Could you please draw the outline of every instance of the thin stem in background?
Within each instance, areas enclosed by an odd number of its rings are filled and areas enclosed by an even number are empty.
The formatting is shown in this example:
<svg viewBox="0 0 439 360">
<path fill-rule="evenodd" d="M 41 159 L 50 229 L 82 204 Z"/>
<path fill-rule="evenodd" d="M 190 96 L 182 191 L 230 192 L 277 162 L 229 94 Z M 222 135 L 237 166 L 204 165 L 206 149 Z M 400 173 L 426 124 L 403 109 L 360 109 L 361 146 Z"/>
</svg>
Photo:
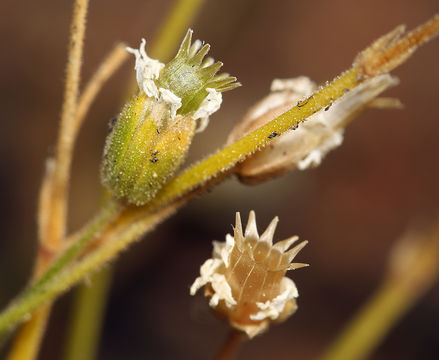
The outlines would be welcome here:
<svg viewBox="0 0 439 360">
<path fill-rule="evenodd" d="M 190 27 L 200 10 L 205 0 L 177 0 L 163 23 L 159 28 L 158 35 L 154 37 L 151 49 L 151 56 L 162 61 L 168 61 L 178 46 L 188 27 Z"/>
<path fill-rule="evenodd" d="M 320 360 L 358 360 L 368 358 L 390 331 L 397 323 L 435 283 L 439 275 L 439 219 L 436 226 L 432 233 L 405 237 L 397 243 L 392 252 L 389 274 L 385 278 L 382 284 L 371 298 L 359 312 L 353 318 Z"/>
<path fill-rule="evenodd" d="M 73 310 L 70 315 L 70 328 L 67 337 L 68 341 L 66 346 L 64 360 L 91 360 L 96 359 L 103 318 L 106 310 L 106 301 L 110 288 L 113 267 L 109 266 L 94 274 L 87 282 L 87 284 L 82 284 L 77 290 L 74 300 L 74 305 Z"/>
</svg>

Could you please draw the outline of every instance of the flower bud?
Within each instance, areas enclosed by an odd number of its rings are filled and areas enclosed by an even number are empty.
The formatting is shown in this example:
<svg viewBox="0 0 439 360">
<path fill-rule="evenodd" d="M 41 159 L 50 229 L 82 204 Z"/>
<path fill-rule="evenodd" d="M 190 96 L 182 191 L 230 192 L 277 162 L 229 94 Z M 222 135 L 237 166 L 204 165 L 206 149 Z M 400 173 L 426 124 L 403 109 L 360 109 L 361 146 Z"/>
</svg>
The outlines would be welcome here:
<svg viewBox="0 0 439 360">
<path fill-rule="evenodd" d="M 342 96 L 327 107 L 319 111 L 295 128 L 273 140 L 264 148 L 251 156 L 238 165 L 236 171 L 241 181 L 248 184 L 256 184 L 282 175 L 296 168 L 302 170 L 318 166 L 326 154 L 342 144 L 344 129 L 349 122 L 370 106 L 387 107 L 401 107 L 400 102 L 390 100 L 375 102 L 377 96 L 390 87 L 398 84 L 398 79 L 388 74 L 384 74 L 365 80 L 359 85 Z M 274 80 L 272 84 L 272 92 L 250 109 L 241 122 L 234 128 L 229 136 L 228 143 L 231 143 L 270 121 L 295 106 L 303 99 L 311 95 L 316 89 L 316 85 L 305 76 L 293 79 L 281 80 Z M 276 132 L 269 136 L 277 137 Z"/>
<path fill-rule="evenodd" d="M 287 270 L 297 269 L 309 265 L 300 263 L 291 263 L 300 250 L 308 243 L 305 241 L 288 250 L 292 244 L 298 240 L 297 236 L 273 244 L 273 236 L 279 218 L 274 218 L 263 234 L 259 236 L 256 225 L 255 214 L 252 210 L 244 233 L 239 213 L 236 214 L 236 224 L 234 230 L 234 236 L 227 234 L 225 243 L 213 242 L 214 249 L 212 258 L 207 260 L 200 268 L 200 274 L 191 287 L 190 292 L 193 296 L 200 287 L 205 286 L 205 295 L 210 298 L 209 304 L 217 312 L 228 319 L 230 325 L 245 332 L 251 338 L 267 330 L 271 322 L 280 322 L 285 320 L 297 310 L 296 299 L 298 294 L 297 288 L 292 280 L 284 276 Z"/>
<path fill-rule="evenodd" d="M 223 64 L 210 58 L 204 59 L 210 47 L 206 43 L 203 47 L 199 40 L 191 43 L 192 31 L 189 29 L 175 58 L 165 65 L 156 60 L 149 58 L 145 50 L 145 40 L 143 39 L 139 49 L 126 49 L 136 56 L 135 71 L 140 92 L 126 104 L 107 137 L 102 168 L 102 180 L 105 186 L 111 189 L 115 196 L 137 205 L 143 205 L 153 198 L 159 189 L 173 176 L 184 160 L 196 131 L 201 131 L 207 126 L 209 116 L 219 109 L 222 101 L 221 93 L 239 86 L 235 78 L 225 74 L 215 75 Z"/>
</svg>

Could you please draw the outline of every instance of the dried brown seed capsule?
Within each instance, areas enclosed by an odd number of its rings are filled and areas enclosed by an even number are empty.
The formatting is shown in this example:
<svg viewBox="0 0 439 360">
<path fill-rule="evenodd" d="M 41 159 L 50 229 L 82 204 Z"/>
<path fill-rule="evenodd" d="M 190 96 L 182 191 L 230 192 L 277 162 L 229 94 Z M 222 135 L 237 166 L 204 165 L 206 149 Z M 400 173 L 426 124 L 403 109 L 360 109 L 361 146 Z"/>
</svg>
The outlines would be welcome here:
<svg viewBox="0 0 439 360">
<path fill-rule="evenodd" d="M 308 243 L 305 241 L 288 250 L 291 245 L 298 240 L 297 236 L 273 244 L 273 236 L 279 218 L 274 218 L 263 234 L 259 236 L 256 225 L 255 213 L 251 210 L 245 233 L 243 231 L 239 212 L 236 216 L 236 223 L 233 236 L 226 234 L 226 243 L 214 242 L 213 258 L 208 260 L 201 266 L 200 275 L 195 281 L 190 290 L 193 296 L 200 287 L 205 286 L 205 293 L 210 299 L 209 304 L 219 313 L 227 318 L 232 326 L 245 332 L 251 338 L 265 331 L 271 322 L 282 322 L 297 310 L 296 299 L 298 295 L 297 288 L 292 280 L 285 276 L 286 271 L 309 265 L 300 263 L 291 263 L 295 256 Z"/>
<path fill-rule="evenodd" d="M 364 81 L 358 86 L 345 94 L 327 107 L 314 114 L 298 127 L 278 137 L 274 137 L 268 146 L 254 154 L 238 165 L 236 171 L 241 181 L 248 184 L 256 184 L 282 175 L 296 168 L 302 170 L 318 166 L 326 154 L 330 151 L 341 145 L 345 126 L 369 106 L 394 107 L 400 107 L 400 102 L 390 101 L 375 103 L 376 97 L 389 87 L 395 86 L 399 80 L 386 73 Z M 231 143 L 270 121 L 296 105 L 302 99 L 312 94 L 316 89 L 316 85 L 306 77 L 273 81 L 272 92 L 253 107 L 249 111 L 231 133 L 227 142 Z"/>
</svg>

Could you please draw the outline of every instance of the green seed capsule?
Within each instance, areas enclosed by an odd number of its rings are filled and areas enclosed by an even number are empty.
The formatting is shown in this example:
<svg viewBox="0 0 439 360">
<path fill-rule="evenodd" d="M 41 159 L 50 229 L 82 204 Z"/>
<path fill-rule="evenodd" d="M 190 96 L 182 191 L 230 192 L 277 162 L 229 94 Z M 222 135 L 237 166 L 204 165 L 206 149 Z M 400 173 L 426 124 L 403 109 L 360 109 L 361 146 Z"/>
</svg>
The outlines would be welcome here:
<svg viewBox="0 0 439 360">
<path fill-rule="evenodd" d="M 239 86 L 235 78 L 225 74 L 215 75 L 223 64 L 210 58 L 203 60 L 209 49 L 209 45 L 202 46 L 198 40 L 191 45 L 192 31 L 189 29 L 175 58 L 165 65 L 148 57 L 145 50 L 145 43 L 143 39 L 139 49 L 127 49 L 136 56 L 136 75 L 140 93 L 132 98 L 124 107 L 106 141 L 102 170 L 102 183 L 112 191 L 115 196 L 136 205 L 143 205 L 152 199 L 160 188 L 172 177 L 181 165 L 186 155 L 197 127 L 197 120 L 200 120 L 199 129 L 207 125 L 208 117 L 219 108 L 222 100 L 221 93 Z"/>
</svg>

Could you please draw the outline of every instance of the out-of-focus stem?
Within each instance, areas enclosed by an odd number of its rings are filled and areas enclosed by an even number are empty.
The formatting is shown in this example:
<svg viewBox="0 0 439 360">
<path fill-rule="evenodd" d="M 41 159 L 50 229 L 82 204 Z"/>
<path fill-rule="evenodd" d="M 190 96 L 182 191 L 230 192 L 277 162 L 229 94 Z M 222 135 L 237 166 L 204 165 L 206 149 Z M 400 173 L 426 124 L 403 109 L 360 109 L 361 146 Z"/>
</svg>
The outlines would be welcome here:
<svg viewBox="0 0 439 360">
<path fill-rule="evenodd" d="M 75 297 L 73 310 L 71 314 L 70 327 L 67 338 L 68 340 L 64 358 L 66 360 L 92 360 L 96 358 L 99 341 L 99 337 L 106 306 L 106 301 L 110 286 L 112 275 L 112 266 L 108 266 L 103 269 L 92 276 L 87 283 L 79 287 Z"/>
<path fill-rule="evenodd" d="M 190 27 L 205 0 L 176 0 L 173 7 L 160 27 L 157 36 L 153 38 L 153 43 L 151 49 L 151 53 L 152 57 L 160 59 L 162 61 L 167 61 L 171 56 L 177 47 L 188 27 Z"/>
<path fill-rule="evenodd" d="M 20 331 L 19 336 L 16 337 L 10 352 L 8 355 L 7 360 L 29 360 L 36 359 L 50 313 L 51 307 L 51 303 L 48 303 L 37 310 L 32 317 Z"/>
<path fill-rule="evenodd" d="M 439 219 L 432 233 L 402 238 L 396 245 L 392 253 L 389 272 L 382 284 L 371 298 L 349 323 L 326 353 L 322 356 L 321 360 L 356 360 L 368 358 L 371 353 L 383 340 L 388 333 L 396 324 L 416 303 L 431 287 L 437 279 L 439 274 Z"/>
</svg>

